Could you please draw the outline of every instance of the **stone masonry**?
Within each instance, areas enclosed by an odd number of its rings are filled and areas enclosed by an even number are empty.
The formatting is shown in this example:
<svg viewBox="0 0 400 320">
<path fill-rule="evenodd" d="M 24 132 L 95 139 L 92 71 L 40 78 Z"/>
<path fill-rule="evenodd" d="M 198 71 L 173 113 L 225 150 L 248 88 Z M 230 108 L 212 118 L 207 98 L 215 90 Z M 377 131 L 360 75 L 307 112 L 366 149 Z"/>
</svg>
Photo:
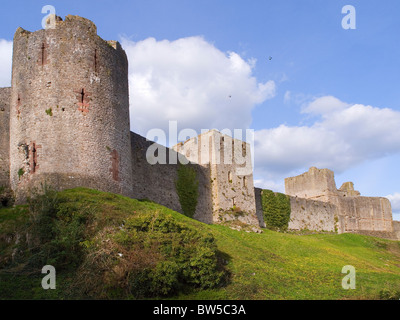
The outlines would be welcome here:
<svg viewBox="0 0 400 320">
<path fill-rule="evenodd" d="M 354 186 L 352 182 L 347 182 L 342 185 L 340 189 L 337 189 L 334 178 L 334 174 L 331 170 L 312 167 L 309 171 L 298 176 L 285 179 L 285 188 L 286 192 L 291 198 L 291 223 L 288 228 L 297 229 L 303 229 L 316 224 L 320 221 L 318 227 L 311 228 L 329 231 L 362 233 L 390 238 L 397 238 L 394 232 L 391 205 L 389 199 L 378 197 L 362 197 L 358 191 L 354 190 Z"/>
<path fill-rule="evenodd" d="M 79 186 L 85 186 L 132 196 L 130 136 L 128 86 L 128 62 L 125 52 L 116 41 L 103 41 L 97 34 L 97 28 L 91 21 L 77 16 L 67 16 L 64 21 L 57 19 L 55 28 L 40 30 L 32 33 L 21 28 L 17 30 L 14 37 L 10 118 L 10 183 L 18 198 L 22 198 L 34 187 L 45 181 L 57 188 L 67 188 Z"/>
<path fill-rule="evenodd" d="M 9 128 L 10 106 L 11 88 L 1 88 L 0 91 L 0 186 L 9 186 L 9 149 L 10 133 Z"/>
<path fill-rule="evenodd" d="M 128 62 L 125 52 L 117 41 L 105 41 L 98 36 L 96 26 L 89 20 L 76 16 L 67 16 L 64 21 L 57 16 L 54 30 L 49 28 L 33 32 L 18 28 L 14 36 L 12 78 L 12 87 L 0 89 L 0 182 L 0 186 L 10 186 L 15 193 L 18 202 L 23 202 L 32 189 L 45 182 L 58 190 L 82 186 L 125 195 L 131 197 L 152 200 L 182 213 L 176 186 L 178 163 L 148 163 L 148 148 L 156 146 L 159 151 L 165 150 L 170 155 L 181 158 L 185 164 L 190 161 L 175 150 L 158 145 L 130 131 L 128 79 Z M 194 218 L 207 223 L 214 223 L 237 218 L 244 223 L 258 227 L 255 211 L 254 191 L 251 173 L 240 177 L 235 174 L 239 159 L 233 159 L 233 165 L 198 164 L 194 161 L 188 164 L 196 171 L 199 187 L 198 203 Z M 218 136 L 216 131 L 210 131 L 209 135 L 215 145 Z M 224 212 L 234 208 L 236 216 L 232 217 Z M 219 150 L 220 144 L 211 146 L 212 150 Z M 247 145 L 236 141 L 240 148 Z M 246 160 L 251 160 L 249 151 Z"/>
<path fill-rule="evenodd" d="M 130 131 L 128 79 L 128 63 L 126 54 L 118 42 L 101 40 L 93 22 L 77 16 L 67 16 L 64 21 L 57 16 L 55 27 L 32 32 L 18 28 L 14 36 L 12 76 L 12 88 L 0 88 L 0 187 L 12 187 L 18 202 L 23 202 L 32 189 L 44 182 L 59 190 L 81 186 L 116 193 L 135 198 L 151 200 L 182 213 L 176 186 L 179 166 L 177 160 L 194 169 L 199 183 L 197 205 L 194 218 L 205 223 L 231 223 L 250 225 L 254 232 L 265 226 L 262 213 L 261 196 L 262 189 L 254 189 L 250 144 L 212 129 L 169 149 Z M 385 237 L 400 238 L 400 222 L 392 222 L 390 202 L 384 198 L 361 197 L 350 182 L 337 189 L 332 170 L 311 168 L 309 172 L 285 180 L 286 193 L 291 196 L 291 215 L 289 229 L 296 230 L 307 229 L 326 231 L 371 233 Z M 159 154 L 166 154 L 165 161 L 158 161 Z"/>
<path fill-rule="evenodd" d="M 259 224 L 256 214 L 255 199 L 251 161 L 250 145 L 245 142 L 235 139 L 216 130 L 210 130 L 173 147 L 173 149 L 185 156 L 190 161 L 208 169 L 210 173 L 211 193 L 212 198 L 213 222 L 219 222 L 237 219 L 247 224 L 255 226 Z M 230 211 L 233 214 L 225 214 Z"/>
<path fill-rule="evenodd" d="M 174 164 L 170 162 L 170 158 L 177 159 L 178 155 L 174 150 L 155 143 L 135 133 L 131 132 L 132 154 L 132 163 L 133 169 L 132 173 L 133 189 L 133 197 L 139 199 L 148 199 L 163 205 L 178 212 L 183 213 L 176 190 L 175 183 L 178 177 L 178 171 L 179 163 Z M 209 167 L 204 167 L 194 164 L 187 164 L 195 170 L 199 181 L 199 189 L 198 202 L 194 218 L 198 220 L 209 224 L 213 223 L 212 213 L 211 192 Z M 150 164 L 146 157 L 150 146 L 159 153 L 164 152 L 166 156 L 165 163 L 158 163 Z"/>
</svg>

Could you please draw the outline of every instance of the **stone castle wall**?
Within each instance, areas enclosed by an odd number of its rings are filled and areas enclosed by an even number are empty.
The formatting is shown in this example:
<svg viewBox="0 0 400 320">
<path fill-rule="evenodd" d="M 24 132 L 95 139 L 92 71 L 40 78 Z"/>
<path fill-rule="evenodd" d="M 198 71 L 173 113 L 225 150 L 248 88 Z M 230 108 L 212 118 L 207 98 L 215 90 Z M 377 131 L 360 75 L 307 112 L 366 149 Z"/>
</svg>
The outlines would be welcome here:
<svg viewBox="0 0 400 320">
<path fill-rule="evenodd" d="M 5 186 L 9 186 L 9 164 L 10 166 L 9 157 L 9 144 L 10 134 L 9 130 L 10 114 L 10 106 L 11 88 L 0 88 L 0 187 Z"/>
<path fill-rule="evenodd" d="M 340 221 L 338 218 L 338 209 L 336 205 L 326 202 L 302 198 L 295 196 L 289 196 L 291 209 L 290 218 L 288 225 L 288 230 L 295 231 L 309 230 L 323 232 L 321 231 L 330 232 L 339 232 Z M 262 193 L 263 189 L 255 188 L 255 195 L 257 215 L 260 227 L 266 227 L 263 214 Z"/>
<path fill-rule="evenodd" d="M 213 222 L 229 221 L 238 219 L 244 223 L 255 226 L 260 226 L 256 214 L 256 210 L 251 159 L 250 146 L 245 142 L 235 139 L 216 130 L 211 130 L 177 145 L 173 148 L 192 162 L 210 168 L 210 177 L 212 194 Z M 228 212 L 236 212 L 236 214 L 225 214 Z"/>
<path fill-rule="evenodd" d="M 32 33 L 21 28 L 16 31 L 14 38 L 10 127 L 11 186 L 21 197 L 30 188 L 45 180 L 55 187 L 64 188 L 84 186 L 131 196 L 132 192 L 130 140 L 128 83 L 128 64 L 126 54 L 117 42 L 107 42 L 98 37 L 96 26 L 89 20 L 75 16 L 67 16 L 65 21 L 57 21 L 55 29 L 40 30 Z"/>
<path fill-rule="evenodd" d="M 337 191 L 336 184 L 334 178 L 334 174 L 332 170 L 326 169 L 318 169 L 312 166 L 309 171 L 295 177 L 290 177 L 285 179 L 285 192 L 287 195 L 300 197 L 301 198 L 317 200 L 324 201 L 329 201 L 330 196 L 335 196 Z"/>
<path fill-rule="evenodd" d="M 263 189 L 259 188 L 254 188 L 255 197 L 256 213 L 256 214 L 258 221 L 260 227 L 265 228 L 266 226 L 264 219 L 264 216 L 262 202 L 262 193 Z"/>
<path fill-rule="evenodd" d="M 385 198 L 375 197 L 369 197 L 356 196 L 352 197 L 342 197 L 338 198 L 337 205 L 339 213 L 344 218 L 341 228 L 341 232 L 355 232 L 363 230 L 370 231 L 389 232 L 393 232 L 391 204 L 389 200 Z"/>
<path fill-rule="evenodd" d="M 339 223 L 335 218 L 338 214 L 336 205 L 330 203 L 290 196 L 291 212 L 288 230 L 302 230 L 325 231 L 334 232 L 338 231 Z"/>
<path fill-rule="evenodd" d="M 150 164 L 146 158 L 146 152 L 153 143 L 138 135 L 130 132 L 128 84 L 128 62 L 125 52 L 116 41 L 105 41 L 98 36 L 96 26 L 89 20 L 76 16 L 67 16 L 64 21 L 57 16 L 55 27 L 32 32 L 18 28 L 14 36 L 12 79 L 12 87 L 0 91 L 0 104 L 4 105 L 4 110 L 1 114 L 2 131 L 7 132 L 2 138 L 0 182 L 9 183 L 21 203 L 32 189 L 44 181 L 57 189 L 63 189 L 83 186 L 133 197 L 152 200 L 182 213 L 175 185 L 178 175 L 179 164 L 171 164 L 167 157 L 167 164 Z M 208 223 L 215 223 L 222 212 L 236 206 L 252 215 L 240 217 L 243 221 L 258 225 L 255 215 L 254 189 L 252 175 L 240 177 L 229 171 L 239 167 L 236 157 L 232 166 L 216 166 L 209 162 L 201 165 L 195 162 L 188 164 L 196 171 L 199 182 L 198 204 L 193 218 Z M 217 155 L 221 152 L 217 131 L 210 132 L 212 154 Z M 164 149 L 168 155 L 186 157 L 173 150 L 157 145 L 160 150 Z M 237 139 L 236 144 L 243 148 L 248 146 Z"/>
<path fill-rule="evenodd" d="M 335 225 L 339 233 L 349 232 L 374 234 L 391 238 L 394 238 L 393 233 L 393 221 L 390 201 L 388 199 L 379 197 L 362 197 L 358 191 L 354 190 L 354 186 L 352 182 L 345 182 L 340 189 L 336 189 L 333 172 L 327 169 L 310 168 L 309 171 L 299 176 L 285 179 L 285 183 L 286 193 L 292 197 L 292 208 L 291 217 L 296 223 L 292 225 L 295 229 L 308 228 L 311 218 L 312 224 L 317 230 L 323 225 Z M 314 222 L 319 219 L 321 226 L 317 226 Z M 303 218 L 310 216 L 310 219 Z M 322 219 L 325 216 L 327 220 Z"/>
<path fill-rule="evenodd" d="M 67 16 L 64 22 L 58 17 L 55 29 L 40 30 L 33 33 L 20 28 L 15 32 L 12 77 L 12 88 L 0 88 L 0 185 L 10 185 L 22 201 L 29 190 L 44 181 L 59 189 L 83 186 L 142 199 L 149 199 L 182 213 L 175 185 L 178 177 L 179 165 L 170 163 L 169 157 L 184 159 L 196 171 L 199 182 L 199 198 L 194 218 L 207 223 L 216 223 L 235 220 L 254 226 L 264 226 L 261 202 L 261 189 L 254 189 L 250 145 L 214 130 L 202 134 L 168 149 L 129 131 L 128 63 L 126 54 L 117 41 L 103 41 L 97 34 L 97 28 L 91 21 L 77 16 Z M 312 168 L 300 176 L 285 179 L 286 192 L 290 195 L 292 212 L 288 229 L 297 230 L 306 229 L 322 231 L 355 232 L 373 232 L 383 234 L 399 233 L 400 226 L 392 221 L 390 202 L 383 198 L 361 197 L 350 181 L 337 190 L 332 170 Z M 147 161 L 148 148 L 153 145 L 166 152 L 166 164 L 157 163 L 152 164 Z"/>
<path fill-rule="evenodd" d="M 133 197 L 139 199 L 148 199 L 163 205 L 178 212 L 183 213 L 179 200 L 175 185 L 178 177 L 178 170 L 179 164 L 170 164 L 170 152 L 176 160 L 178 156 L 176 151 L 154 143 L 135 133 L 131 132 L 132 154 L 133 163 L 132 164 L 133 170 L 132 174 L 133 178 Z M 187 164 L 196 170 L 199 185 L 198 202 L 195 214 L 193 218 L 206 223 L 213 223 L 211 187 L 210 178 L 209 166 L 202 166 L 195 164 Z M 146 155 L 148 148 L 152 145 L 158 149 L 158 157 L 165 150 L 166 159 L 165 164 L 156 163 L 151 165 L 147 160 Z"/>
<path fill-rule="evenodd" d="M 396 239 L 400 240 L 400 221 L 393 221 L 393 232 L 395 236 L 395 240 Z"/>
</svg>

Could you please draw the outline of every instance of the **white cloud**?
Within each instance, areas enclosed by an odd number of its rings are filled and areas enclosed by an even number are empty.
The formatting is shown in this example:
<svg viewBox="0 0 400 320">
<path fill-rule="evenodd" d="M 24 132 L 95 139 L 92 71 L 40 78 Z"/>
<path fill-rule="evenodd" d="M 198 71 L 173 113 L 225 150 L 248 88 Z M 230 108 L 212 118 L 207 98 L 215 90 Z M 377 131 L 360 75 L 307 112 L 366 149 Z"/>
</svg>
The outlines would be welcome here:
<svg viewBox="0 0 400 320">
<path fill-rule="evenodd" d="M 282 183 L 277 182 L 273 180 L 268 179 L 264 179 L 260 178 L 262 179 L 254 179 L 254 186 L 258 188 L 272 190 L 276 192 L 279 192 L 284 193 L 284 184 Z"/>
<path fill-rule="evenodd" d="M 392 210 L 395 211 L 399 211 L 400 213 L 400 193 L 396 193 L 386 196 L 391 202 L 392 206 Z"/>
<path fill-rule="evenodd" d="M 255 172 L 258 178 L 269 174 L 269 179 L 282 180 L 296 172 L 307 170 L 311 166 L 316 166 L 322 168 L 329 168 L 339 173 L 368 159 L 375 159 L 400 152 L 400 135 L 396 133 L 400 127 L 400 112 L 389 109 L 384 109 L 358 104 L 352 105 L 341 101 L 336 98 L 328 96 L 316 99 L 303 108 L 303 113 L 313 116 L 318 116 L 310 126 L 291 126 L 281 125 L 275 128 L 255 131 Z"/>
<path fill-rule="evenodd" d="M 256 62 L 252 59 L 246 61 L 235 52 L 224 53 L 201 37 L 190 37 L 171 41 L 166 40 L 158 41 L 152 37 L 138 42 L 123 39 L 122 44 L 128 55 L 129 63 L 130 96 L 131 110 L 131 126 L 134 131 L 145 135 L 149 129 L 156 128 L 166 129 L 170 120 L 177 120 L 179 129 L 191 128 L 200 133 L 200 129 L 215 128 L 219 129 L 248 128 L 252 120 L 251 111 L 254 107 L 275 95 L 275 84 L 272 80 L 265 83 L 258 83 L 252 72 Z"/>
<path fill-rule="evenodd" d="M 336 98 L 332 96 L 323 96 L 325 97 L 321 97 L 314 100 L 305 107 L 302 111 L 302 113 L 316 114 L 320 115 L 327 116 L 334 112 L 340 111 L 350 106 L 349 104 L 343 102 Z"/>
<path fill-rule="evenodd" d="M 395 193 L 393 194 L 385 196 L 390 200 L 392 206 L 393 218 L 395 220 L 400 221 L 400 193 Z"/>
<path fill-rule="evenodd" d="M 8 41 L 3 39 L 0 39 L 0 87 L 10 87 L 11 85 L 11 79 L 12 59 L 12 48 L 13 46 L 12 41 Z"/>
</svg>

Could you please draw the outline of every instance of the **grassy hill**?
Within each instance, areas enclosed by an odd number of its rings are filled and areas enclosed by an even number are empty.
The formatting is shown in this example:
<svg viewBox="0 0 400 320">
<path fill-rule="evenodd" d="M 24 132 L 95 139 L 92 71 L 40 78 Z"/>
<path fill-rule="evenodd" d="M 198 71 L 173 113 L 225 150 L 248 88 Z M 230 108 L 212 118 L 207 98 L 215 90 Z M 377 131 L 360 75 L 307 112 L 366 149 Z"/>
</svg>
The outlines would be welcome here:
<svg viewBox="0 0 400 320">
<path fill-rule="evenodd" d="M 400 242 L 386 240 L 354 234 L 318 234 L 300 235 L 266 230 L 261 234 L 236 231 L 221 225 L 206 225 L 152 202 L 135 200 L 116 195 L 83 188 L 78 188 L 57 193 L 49 192 L 44 196 L 34 198 L 29 205 L 0 209 L 0 299 L 72 299 L 76 298 L 129 299 L 141 298 L 194 299 L 400 299 Z M 52 264 L 57 269 L 57 290 L 43 290 L 41 286 L 41 266 Z M 344 290 L 341 285 L 344 275 L 340 272 L 345 264 L 356 267 L 356 290 Z"/>
</svg>

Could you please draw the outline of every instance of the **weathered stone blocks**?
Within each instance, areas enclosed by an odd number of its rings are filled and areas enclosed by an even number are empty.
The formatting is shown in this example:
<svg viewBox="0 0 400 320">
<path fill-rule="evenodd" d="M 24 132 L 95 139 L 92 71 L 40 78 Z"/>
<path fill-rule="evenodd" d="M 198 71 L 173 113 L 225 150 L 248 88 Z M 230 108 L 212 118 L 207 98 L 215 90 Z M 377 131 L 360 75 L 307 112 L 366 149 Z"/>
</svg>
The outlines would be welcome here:
<svg viewBox="0 0 400 320">
<path fill-rule="evenodd" d="M 337 221 L 336 228 L 339 233 L 348 232 L 364 232 L 384 234 L 389 234 L 393 239 L 393 221 L 390 201 L 388 199 L 379 197 L 368 197 L 360 196 L 359 192 L 355 190 L 352 182 L 345 182 L 340 189 L 336 189 L 333 171 L 326 169 L 319 169 L 312 167 L 309 171 L 298 176 L 285 179 L 285 184 L 286 194 L 292 196 L 292 204 L 292 208 L 291 219 L 296 222 L 290 226 L 294 229 L 308 228 L 309 224 L 314 225 L 315 230 L 321 229 L 324 224 L 331 227 L 326 229 L 332 231 L 333 220 Z M 317 220 L 321 220 L 320 226 L 312 223 Z M 299 207 L 295 201 L 304 203 Z M 304 219 L 305 215 L 309 216 L 309 219 Z M 323 210 L 321 206 L 325 206 Z"/>
<path fill-rule="evenodd" d="M 10 182 L 18 197 L 24 197 L 28 190 L 45 180 L 57 188 L 84 186 L 132 196 L 132 164 L 130 148 L 129 102 L 128 89 L 128 64 L 126 54 L 119 45 L 106 42 L 98 36 L 96 26 L 89 20 L 75 16 L 67 16 L 64 22 L 57 19 L 55 29 L 44 29 L 31 33 L 20 28 L 15 32 L 13 58 L 10 123 Z M 21 151 L 21 146 L 28 146 L 28 155 Z"/>
</svg>

